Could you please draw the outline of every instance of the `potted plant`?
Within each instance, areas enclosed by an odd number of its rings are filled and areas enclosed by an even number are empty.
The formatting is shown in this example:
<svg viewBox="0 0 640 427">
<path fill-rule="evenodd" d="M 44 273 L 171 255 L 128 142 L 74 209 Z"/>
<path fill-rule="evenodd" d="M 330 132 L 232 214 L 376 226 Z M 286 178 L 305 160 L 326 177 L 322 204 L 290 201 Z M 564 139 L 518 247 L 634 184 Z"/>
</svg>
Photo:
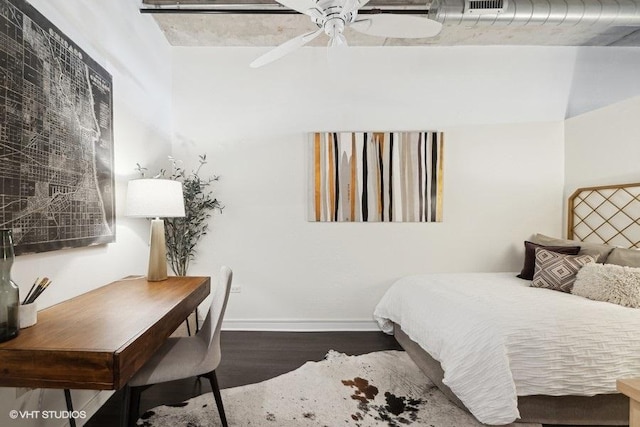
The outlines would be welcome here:
<svg viewBox="0 0 640 427">
<path fill-rule="evenodd" d="M 173 218 L 165 218 L 165 234 L 168 260 L 172 270 L 177 276 L 186 276 L 189 264 L 196 257 L 196 247 L 201 238 L 208 233 L 209 225 L 209 220 L 215 210 L 222 212 L 223 206 L 218 199 L 214 197 L 211 187 L 213 183 L 219 180 L 219 176 L 213 176 L 206 178 L 201 177 L 201 168 L 207 163 L 205 154 L 199 156 L 199 165 L 189 173 L 181 166 L 181 162 L 170 156 L 169 159 L 172 165 L 172 171 L 169 175 L 164 168 L 154 177 L 174 180 L 182 182 L 185 206 L 185 217 Z M 144 177 L 147 169 L 138 164 L 136 170 Z"/>
</svg>

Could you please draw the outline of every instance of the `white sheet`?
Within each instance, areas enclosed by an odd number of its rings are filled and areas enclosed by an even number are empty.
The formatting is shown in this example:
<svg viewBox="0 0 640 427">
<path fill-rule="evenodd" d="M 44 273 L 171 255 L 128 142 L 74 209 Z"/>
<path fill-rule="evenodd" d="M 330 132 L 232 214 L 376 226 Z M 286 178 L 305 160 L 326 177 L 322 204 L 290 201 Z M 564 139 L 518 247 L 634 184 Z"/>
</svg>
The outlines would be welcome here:
<svg viewBox="0 0 640 427">
<path fill-rule="evenodd" d="M 592 300 L 556 291 L 529 287 L 529 282 L 516 278 L 514 273 L 465 273 L 461 274 L 437 274 L 407 277 L 399 280 L 389 289 L 375 309 L 374 316 L 385 333 L 393 333 L 391 322 L 398 323 L 411 339 L 418 343 L 440 363 L 444 371 L 444 381 L 479 421 L 489 424 L 507 424 L 518 418 L 517 395 L 587 395 L 615 393 L 615 379 L 640 376 L 640 310 Z"/>
</svg>

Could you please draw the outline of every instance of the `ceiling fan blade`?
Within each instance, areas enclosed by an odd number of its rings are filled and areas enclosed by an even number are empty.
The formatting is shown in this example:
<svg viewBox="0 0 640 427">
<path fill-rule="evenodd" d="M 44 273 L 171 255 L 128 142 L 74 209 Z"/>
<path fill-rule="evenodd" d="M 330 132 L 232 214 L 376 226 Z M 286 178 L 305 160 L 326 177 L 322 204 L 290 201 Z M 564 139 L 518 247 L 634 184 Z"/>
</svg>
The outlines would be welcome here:
<svg viewBox="0 0 640 427">
<path fill-rule="evenodd" d="M 320 28 L 318 30 L 298 36 L 285 42 L 254 60 L 249 66 L 253 68 L 257 68 L 277 60 L 310 42 L 322 33 L 324 29 Z"/>
<path fill-rule="evenodd" d="M 301 13 L 306 14 L 309 9 L 313 9 L 317 7 L 316 1 L 312 0 L 276 0 L 277 2 L 290 9 L 297 11 Z"/>
<path fill-rule="evenodd" d="M 376 15 L 370 15 L 363 19 L 360 19 L 350 24 L 351 28 L 362 33 L 375 36 L 399 38 L 424 38 L 436 36 L 441 31 L 442 25 L 440 22 L 429 19 L 416 16 L 391 14 L 378 14 Z"/>
<path fill-rule="evenodd" d="M 342 11 L 343 14 L 347 14 L 357 9 L 361 8 L 369 2 L 369 0 L 345 0 Z"/>
<path fill-rule="evenodd" d="M 355 10 L 360 7 L 359 1 L 357 0 L 345 0 L 342 9 L 342 14 L 345 15 Z"/>
<path fill-rule="evenodd" d="M 316 7 L 304 11 L 304 15 L 305 14 L 313 19 L 321 19 L 325 18 L 325 14 L 319 9 Z"/>
</svg>

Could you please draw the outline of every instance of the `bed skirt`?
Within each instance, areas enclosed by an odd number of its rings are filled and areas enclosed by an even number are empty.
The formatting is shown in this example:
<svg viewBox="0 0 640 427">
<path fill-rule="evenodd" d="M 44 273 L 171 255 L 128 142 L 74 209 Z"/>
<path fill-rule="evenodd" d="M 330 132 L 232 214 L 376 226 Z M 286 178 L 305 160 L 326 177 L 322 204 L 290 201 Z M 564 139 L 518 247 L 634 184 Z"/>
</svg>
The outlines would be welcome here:
<svg viewBox="0 0 640 427">
<path fill-rule="evenodd" d="M 593 396 L 551 396 L 539 395 L 518 397 L 518 407 L 521 417 L 517 422 L 553 424 L 616 426 L 629 425 L 629 399 L 621 394 L 604 394 Z M 463 409 L 467 410 L 464 405 L 457 397 L 442 381 L 444 373 L 439 362 L 431 357 L 426 351 L 404 333 L 399 325 L 394 324 L 394 335 L 396 339 L 417 365 L 451 401 Z"/>
</svg>

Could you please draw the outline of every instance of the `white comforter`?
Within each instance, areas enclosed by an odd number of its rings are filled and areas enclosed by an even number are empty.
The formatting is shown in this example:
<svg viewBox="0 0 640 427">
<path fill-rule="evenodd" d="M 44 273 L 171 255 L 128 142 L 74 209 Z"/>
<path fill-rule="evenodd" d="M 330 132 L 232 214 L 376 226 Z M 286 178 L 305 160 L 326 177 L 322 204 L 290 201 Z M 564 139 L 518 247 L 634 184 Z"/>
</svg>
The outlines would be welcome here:
<svg viewBox="0 0 640 427">
<path fill-rule="evenodd" d="M 463 274 L 436 274 L 407 277 L 399 280 L 389 289 L 375 309 L 374 316 L 385 333 L 392 333 L 392 322 L 399 324 L 411 339 L 418 343 L 440 363 L 444 371 L 444 383 L 449 386 L 478 420 L 488 424 L 507 424 L 518 418 L 517 395 L 591 395 L 616 392 L 615 379 L 640 376 L 640 310 L 592 300 L 556 291 L 529 287 L 529 282 L 516 278 L 514 273 L 467 273 Z"/>
</svg>

